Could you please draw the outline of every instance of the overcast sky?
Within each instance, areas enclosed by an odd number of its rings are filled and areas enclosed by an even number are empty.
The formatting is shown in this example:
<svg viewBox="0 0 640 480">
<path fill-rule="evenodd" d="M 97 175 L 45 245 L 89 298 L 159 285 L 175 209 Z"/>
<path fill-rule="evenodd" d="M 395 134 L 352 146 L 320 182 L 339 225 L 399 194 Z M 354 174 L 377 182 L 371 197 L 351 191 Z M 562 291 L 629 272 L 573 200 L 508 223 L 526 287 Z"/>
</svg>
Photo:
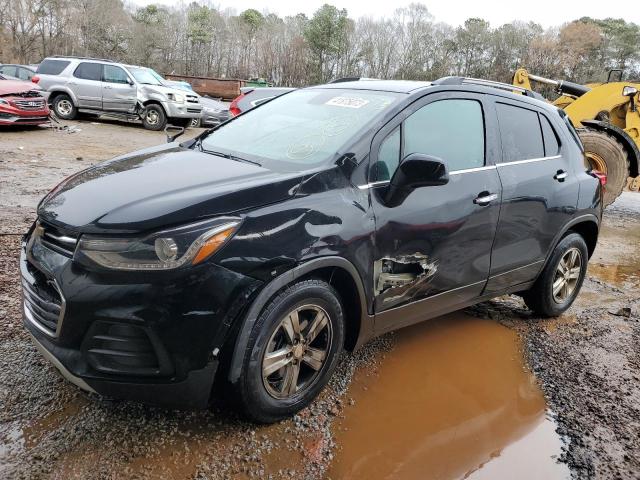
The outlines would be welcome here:
<svg viewBox="0 0 640 480">
<path fill-rule="evenodd" d="M 425 4 L 436 20 L 456 26 L 462 24 L 468 17 L 481 17 L 496 26 L 516 20 L 534 21 L 546 27 L 553 26 L 584 16 L 596 18 L 614 17 L 640 23 L 640 9 L 634 1 L 608 0 L 604 1 L 588 0 L 544 0 L 522 1 L 468 0 L 439 0 L 418 2 Z M 375 0 L 304 0 L 300 1 L 282 0 L 213 0 L 213 4 L 222 10 L 233 7 L 238 13 L 248 8 L 254 8 L 262 12 L 271 12 L 283 16 L 305 13 L 309 16 L 325 2 L 348 10 L 350 17 L 370 16 L 379 17 L 391 16 L 395 8 L 409 4 L 410 0 L 387 1 Z M 147 5 L 153 3 L 172 5 L 182 4 L 184 0 L 128 0 L 135 5 Z"/>
</svg>

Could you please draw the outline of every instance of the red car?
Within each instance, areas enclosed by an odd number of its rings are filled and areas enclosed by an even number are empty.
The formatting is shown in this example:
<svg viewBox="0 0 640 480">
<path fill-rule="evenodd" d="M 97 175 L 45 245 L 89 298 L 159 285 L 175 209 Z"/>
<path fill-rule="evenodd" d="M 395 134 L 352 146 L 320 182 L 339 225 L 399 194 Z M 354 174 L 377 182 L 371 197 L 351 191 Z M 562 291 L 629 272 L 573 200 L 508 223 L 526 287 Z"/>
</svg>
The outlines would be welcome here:
<svg viewBox="0 0 640 480">
<path fill-rule="evenodd" d="M 50 111 L 45 98 L 41 93 L 41 88 L 30 82 L 10 79 L 4 75 L 0 75 L 0 126 L 7 125 L 37 125 L 45 123 L 49 121 L 49 115 Z"/>
</svg>

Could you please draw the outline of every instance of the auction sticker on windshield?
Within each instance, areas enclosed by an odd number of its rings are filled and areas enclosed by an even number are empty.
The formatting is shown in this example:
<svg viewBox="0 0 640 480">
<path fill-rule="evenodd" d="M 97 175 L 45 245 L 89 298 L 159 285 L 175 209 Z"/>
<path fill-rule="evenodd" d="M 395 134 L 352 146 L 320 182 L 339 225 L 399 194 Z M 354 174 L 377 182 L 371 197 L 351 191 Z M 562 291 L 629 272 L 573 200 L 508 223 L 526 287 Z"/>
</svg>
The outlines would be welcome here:
<svg viewBox="0 0 640 480">
<path fill-rule="evenodd" d="M 328 105 L 344 107 L 351 108 L 360 108 L 365 105 L 370 101 L 363 98 L 355 97 L 339 96 L 330 99 L 324 104 Z"/>
</svg>

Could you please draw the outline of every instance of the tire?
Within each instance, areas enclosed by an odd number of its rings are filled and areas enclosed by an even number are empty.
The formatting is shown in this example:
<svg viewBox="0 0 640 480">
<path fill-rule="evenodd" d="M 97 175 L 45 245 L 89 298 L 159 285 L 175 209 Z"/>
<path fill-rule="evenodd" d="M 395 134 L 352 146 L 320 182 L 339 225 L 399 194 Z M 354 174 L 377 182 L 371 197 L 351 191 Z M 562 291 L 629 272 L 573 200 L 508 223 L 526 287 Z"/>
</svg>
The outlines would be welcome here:
<svg viewBox="0 0 640 480">
<path fill-rule="evenodd" d="M 288 417 L 310 404 L 330 379 L 343 349 L 345 332 L 343 308 L 339 297 L 333 287 L 321 280 L 312 279 L 296 283 L 283 290 L 266 305 L 253 327 L 243 359 L 242 372 L 234 387 L 242 413 L 251 420 L 260 423 L 272 423 Z M 294 344 L 285 324 L 293 328 L 294 322 L 287 320 L 294 311 L 298 311 L 299 329 L 304 341 Z M 315 318 L 322 327 L 307 347 L 306 340 L 311 334 L 310 330 Z M 309 347 L 313 348 L 314 356 L 319 359 L 318 352 L 326 351 L 322 362 L 309 357 L 311 350 L 303 351 Z M 293 385 L 292 373 L 297 368 L 298 373 L 294 389 L 287 389 L 287 385 Z M 272 358 L 271 372 L 262 369 L 268 369 L 269 353 Z M 286 354 L 273 355 L 274 352 L 290 352 Z M 322 321 L 322 314 L 327 318 L 326 322 Z M 311 359 L 316 367 L 311 367 Z"/>
<path fill-rule="evenodd" d="M 569 233 L 559 242 L 545 267 L 531 289 L 521 294 L 526 305 L 535 313 L 543 317 L 552 317 L 559 316 L 569 308 L 579 293 L 587 271 L 588 255 L 587 245 L 581 235 L 574 233 Z M 575 273 L 575 283 L 569 283 L 570 290 L 558 292 L 558 295 L 554 295 L 554 283 L 560 279 L 559 267 L 561 260 L 567 261 L 574 252 L 579 256 L 580 264 Z M 562 296 L 562 292 L 567 294 L 563 298 L 557 298 Z"/>
<path fill-rule="evenodd" d="M 58 118 L 65 120 L 72 120 L 77 117 L 78 111 L 69 95 L 65 94 L 59 94 L 54 98 L 52 106 L 55 113 Z"/>
<path fill-rule="evenodd" d="M 614 137 L 606 133 L 589 129 L 579 130 L 579 135 L 585 149 L 585 153 L 592 168 L 602 171 L 603 167 L 601 164 L 605 163 L 605 171 L 602 173 L 607 173 L 607 184 L 604 190 L 604 207 L 610 205 L 622 192 L 626 184 L 630 169 L 630 162 L 626 151 L 621 143 L 617 141 Z"/>
<path fill-rule="evenodd" d="M 159 131 L 164 129 L 167 123 L 167 118 L 165 113 L 163 109 L 160 105 L 154 104 L 149 104 L 143 111 L 141 115 L 144 128 L 150 130 L 155 131 Z"/>
</svg>

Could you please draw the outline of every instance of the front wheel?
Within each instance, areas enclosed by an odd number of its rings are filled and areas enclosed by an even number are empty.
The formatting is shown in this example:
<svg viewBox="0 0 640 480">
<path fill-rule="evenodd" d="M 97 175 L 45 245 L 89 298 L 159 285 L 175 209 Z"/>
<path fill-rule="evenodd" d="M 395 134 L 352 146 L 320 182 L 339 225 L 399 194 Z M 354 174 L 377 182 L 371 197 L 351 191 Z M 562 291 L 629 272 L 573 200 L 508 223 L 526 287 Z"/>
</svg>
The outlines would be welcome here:
<svg viewBox="0 0 640 480">
<path fill-rule="evenodd" d="M 242 372 L 240 378 L 235 386 L 243 412 L 251 420 L 262 423 L 271 423 L 288 417 L 310 404 L 329 380 L 335 368 L 344 343 L 344 316 L 341 302 L 335 290 L 326 282 L 314 279 L 299 282 L 288 287 L 269 302 L 257 320 L 252 330 L 244 356 Z"/>
<path fill-rule="evenodd" d="M 162 130 L 166 125 L 167 121 L 165 113 L 163 109 L 160 105 L 154 104 L 146 106 L 141 115 L 144 128 L 149 130 L 156 131 Z"/>
<path fill-rule="evenodd" d="M 559 316 L 570 307 L 580 291 L 587 270 L 588 250 L 585 242 L 581 235 L 575 233 L 571 233 L 562 239 L 555 249 L 549 261 L 531 289 L 521 295 L 528 307 L 537 314 L 546 317 L 552 317 Z"/>
</svg>

